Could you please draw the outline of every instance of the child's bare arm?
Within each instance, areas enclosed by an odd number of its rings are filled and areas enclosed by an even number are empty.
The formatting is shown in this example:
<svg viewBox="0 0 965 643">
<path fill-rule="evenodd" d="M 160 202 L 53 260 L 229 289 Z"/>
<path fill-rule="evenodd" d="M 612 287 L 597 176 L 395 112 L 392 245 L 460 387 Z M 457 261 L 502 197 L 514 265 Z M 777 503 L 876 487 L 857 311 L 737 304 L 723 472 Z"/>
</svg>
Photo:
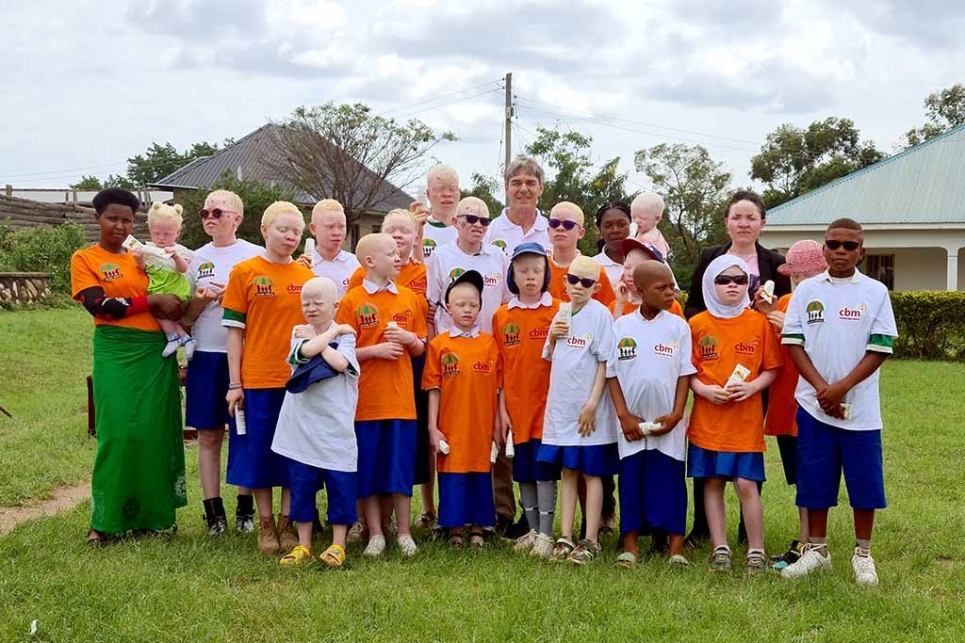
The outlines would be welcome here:
<svg viewBox="0 0 965 643">
<path fill-rule="evenodd" d="M 628 441 L 636 441 L 644 438 L 643 433 L 640 431 L 639 424 L 643 420 L 630 413 L 618 379 L 615 377 L 606 378 L 606 384 L 624 435 Z"/>
<path fill-rule="evenodd" d="M 242 356 L 244 341 L 244 329 L 235 327 L 229 327 L 227 338 L 227 357 L 229 372 L 229 389 L 226 397 L 229 413 L 233 416 L 235 412 L 235 408 L 243 404 L 243 385 L 241 377 Z"/>
<path fill-rule="evenodd" d="M 440 389 L 434 388 L 428 391 L 428 416 L 427 420 L 431 445 L 434 450 L 438 452 L 439 441 L 446 437 L 442 434 L 438 427 L 438 421 L 441 393 Z"/>
<path fill-rule="evenodd" d="M 498 394 L 499 416 L 501 420 L 502 432 L 502 443 L 505 443 L 508 432 L 512 430 L 512 422 L 506 404 L 506 398 L 504 389 L 500 389 Z"/>
<path fill-rule="evenodd" d="M 872 375 L 883 363 L 889 354 L 875 351 L 868 351 L 851 372 L 839 381 L 829 385 L 822 391 L 818 393 L 818 401 L 823 410 L 826 408 L 840 412 L 840 405 L 846 394 L 858 384 Z M 830 415 L 829 410 L 824 411 Z"/>
<path fill-rule="evenodd" d="M 723 404 L 729 401 L 729 396 L 726 390 L 722 387 L 718 385 L 709 385 L 702 382 L 696 374 L 690 377 L 690 386 L 696 395 L 706 399 L 711 402 L 718 405 Z"/>
<path fill-rule="evenodd" d="M 762 391 L 772 384 L 777 375 L 778 369 L 771 369 L 763 372 L 757 377 L 752 380 L 746 380 L 741 382 L 728 385 L 725 389 L 727 391 L 730 401 L 738 402 L 743 401 Z"/>
<path fill-rule="evenodd" d="M 175 265 L 176 271 L 182 274 L 187 272 L 189 268 L 188 264 L 182 256 L 173 247 L 169 249 L 173 252 L 171 257 Z"/>
<path fill-rule="evenodd" d="M 827 388 L 828 384 L 816 369 L 806 351 L 804 346 L 791 344 L 788 347 L 791 359 L 800 374 L 817 392 Z"/>
<path fill-rule="evenodd" d="M 300 355 L 305 358 L 311 358 L 318 355 L 337 372 L 342 373 L 349 367 L 349 360 L 336 349 L 328 345 L 333 341 L 341 334 L 339 326 L 335 326 L 330 329 L 302 344 L 299 350 Z"/>
<path fill-rule="evenodd" d="M 606 382 L 606 362 L 598 362 L 593 384 L 589 398 L 582 408 L 579 417 L 579 429 L 580 435 L 585 436 L 592 434 L 595 429 L 595 414 L 602 395 Z"/>
<path fill-rule="evenodd" d="M 651 436 L 659 436 L 671 431 L 683 418 L 690 389 L 690 376 L 685 375 L 678 378 L 675 394 L 674 408 L 671 414 L 658 417 L 653 420 L 653 422 L 662 426 L 662 428 L 651 431 Z"/>
</svg>

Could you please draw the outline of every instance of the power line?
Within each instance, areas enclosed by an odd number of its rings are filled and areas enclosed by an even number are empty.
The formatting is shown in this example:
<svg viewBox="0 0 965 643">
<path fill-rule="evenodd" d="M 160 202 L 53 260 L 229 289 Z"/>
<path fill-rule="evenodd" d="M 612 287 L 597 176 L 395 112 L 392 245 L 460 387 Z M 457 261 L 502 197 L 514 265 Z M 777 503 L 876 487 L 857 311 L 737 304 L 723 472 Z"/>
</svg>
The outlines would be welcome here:
<svg viewBox="0 0 965 643">
<path fill-rule="evenodd" d="M 452 100 L 436 105 L 431 106 L 411 112 L 391 117 L 400 119 L 407 118 L 422 113 L 475 98 L 489 94 L 497 93 L 503 91 L 499 88 L 495 88 L 490 90 L 485 91 Z"/>
<path fill-rule="evenodd" d="M 401 110 L 405 110 L 412 107 L 441 100 L 490 85 L 502 82 L 502 79 L 496 79 L 457 91 L 403 105 L 383 111 L 377 114 L 379 116 L 385 116 L 393 112 Z"/>
</svg>

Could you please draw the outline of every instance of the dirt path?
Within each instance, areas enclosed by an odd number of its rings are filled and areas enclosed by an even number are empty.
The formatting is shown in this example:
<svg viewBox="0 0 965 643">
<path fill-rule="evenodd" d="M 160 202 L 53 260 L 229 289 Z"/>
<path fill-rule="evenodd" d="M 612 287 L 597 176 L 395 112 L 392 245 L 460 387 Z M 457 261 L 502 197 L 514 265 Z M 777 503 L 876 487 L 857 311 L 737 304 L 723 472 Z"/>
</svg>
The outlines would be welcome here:
<svg viewBox="0 0 965 643">
<path fill-rule="evenodd" d="M 21 507 L 0 507 L 0 535 L 7 533 L 22 522 L 42 517 L 49 517 L 70 509 L 90 498 L 91 489 L 89 483 L 81 485 L 59 488 L 55 490 L 52 498 L 42 502 Z"/>
</svg>

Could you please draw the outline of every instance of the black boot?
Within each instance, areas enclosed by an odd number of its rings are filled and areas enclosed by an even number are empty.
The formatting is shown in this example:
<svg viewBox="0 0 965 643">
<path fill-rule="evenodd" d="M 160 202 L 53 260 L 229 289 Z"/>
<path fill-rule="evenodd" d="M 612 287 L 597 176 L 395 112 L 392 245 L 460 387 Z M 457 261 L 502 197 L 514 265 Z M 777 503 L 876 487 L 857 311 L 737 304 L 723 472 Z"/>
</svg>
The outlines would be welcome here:
<svg viewBox="0 0 965 643">
<path fill-rule="evenodd" d="M 227 519 L 221 496 L 203 501 L 204 511 L 204 516 L 208 529 L 208 535 L 212 537 L 218 536 L 224 533 L 227 528 Z"/>
<path fill-rule="evenodd" d="M 236 522 L 236 532 L 242 534 L 253 533 L 255 529 L 254 518 L 254 504 L 252 495 L 237 495 Z"/>
</svg>

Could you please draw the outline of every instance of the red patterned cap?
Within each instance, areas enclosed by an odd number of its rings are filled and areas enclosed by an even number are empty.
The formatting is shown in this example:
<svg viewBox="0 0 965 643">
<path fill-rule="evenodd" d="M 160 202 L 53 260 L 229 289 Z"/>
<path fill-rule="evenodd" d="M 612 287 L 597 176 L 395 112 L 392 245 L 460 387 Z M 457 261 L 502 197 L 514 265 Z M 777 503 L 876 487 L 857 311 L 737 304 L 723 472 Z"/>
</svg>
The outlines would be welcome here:
<svg viewBox="0 0 965 643">
<path fill-rule="evenodd" d="M 777 268 L 778 272 L 787 276 L 797 276 L 814 273 L 819 273 L 827 269 L 827 264 L 824 257 L 822 245 L 814 240 L 803 240 L 794 243 L 789 249 L 786 255 L 786 262 Z"/>
</svg>

